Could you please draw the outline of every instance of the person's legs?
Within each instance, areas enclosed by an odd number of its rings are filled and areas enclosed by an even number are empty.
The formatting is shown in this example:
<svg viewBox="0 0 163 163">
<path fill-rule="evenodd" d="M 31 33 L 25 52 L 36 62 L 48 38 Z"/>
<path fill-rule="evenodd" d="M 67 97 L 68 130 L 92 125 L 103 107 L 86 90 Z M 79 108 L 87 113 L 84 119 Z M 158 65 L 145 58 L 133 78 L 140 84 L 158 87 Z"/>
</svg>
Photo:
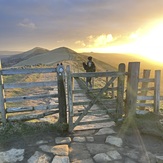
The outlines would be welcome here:
<svg viewBox="0 0 163 163">
<path fill-rule="evenodd" d="M 91 77 L 87 77 L 86 80 L 86 84 L 88 88 L 89 85 L 91 89 L 92 88 Z M 88 85 L 88 83 L 89 83 L 89 84 Z"/>
<path fill-rule="evenodd" d="M 87 77 L 86 80 L 86 85 L 88 88 L 89 78 L 90 77 Z"/>
<path fill-rule="evenodd" d="M 92 83 L 91 79 L 92 79 L 91 77 L 89 81 L 90 87 L 92 90 Z"/>
</svg>

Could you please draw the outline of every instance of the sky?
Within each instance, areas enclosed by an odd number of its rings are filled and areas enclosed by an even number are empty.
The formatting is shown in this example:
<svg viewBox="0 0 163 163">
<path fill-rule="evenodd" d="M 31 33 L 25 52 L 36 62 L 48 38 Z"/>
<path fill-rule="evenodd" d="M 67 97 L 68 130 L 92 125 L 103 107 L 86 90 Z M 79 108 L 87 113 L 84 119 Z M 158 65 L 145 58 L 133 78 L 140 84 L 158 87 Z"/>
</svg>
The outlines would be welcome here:
<svg viewBox="0 0 163 163">
<path fill-rule="evenodd" d="M 11 50 L 24 51 L 29 50 L 35 47 L 40 47 L 51 50 L 63 46 L 68 47 L 79 52 L 85 51 L 100 52 L 122 52 L 145 53 L 160 53 L 159 56 L 163 55 L 162 43 L 163 35 L 163 9 L 163 0 L 0 0 L 0 51 L 5 50 Z"/>
</svg>

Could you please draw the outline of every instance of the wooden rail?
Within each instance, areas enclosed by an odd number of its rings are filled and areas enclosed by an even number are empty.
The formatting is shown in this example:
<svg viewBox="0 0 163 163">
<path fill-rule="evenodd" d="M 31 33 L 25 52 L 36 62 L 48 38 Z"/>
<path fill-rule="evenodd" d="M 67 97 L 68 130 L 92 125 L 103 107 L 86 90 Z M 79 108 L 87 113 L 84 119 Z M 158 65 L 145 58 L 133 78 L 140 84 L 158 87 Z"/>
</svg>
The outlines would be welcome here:
<svg viewBox="0 0 163 163">
<path fill-rule="evenodd" d="M 0 69 L 0 104 L 1 120 L 4 124 L 8 121 L 24 120 L 28 120 L 43 117 L 47 115 L 58 113 L 63 116 L 59 121 L 65 122 L 67 121 L 66 110 L 66 106 L 65 91 L 63 80 L 63 74 L 58 75 L 59 67 L 55 68 L 33 68 L 19 69 L 15 68 L 7 69 Z M 130 62 L 128 67 L 128 71 L 125 73 L 125 65 L 120 63 L 118 71 L 95 72 L 81 73 L 71 73 L 69 65 L 67 68 L 67 77 L 66 75 L 67 87 L 68 103 L 69 123 L 72 124 L 72 117 L 77 114 L 73 110 L 74 106 L 84 105 L 88 105 L 88 107 L 91 107 L 93 103 L 98 101 L 101 103 L 105 103 L 105 100 L 100 100 L 95 96 L 93 101 L 89 100 L 85 101 L 74 101 L 74 94 L 87 93 L 88 91 L 86 88 L 80 89 L 74 89 L 74 80 L 81 79 L 88 77 L 92 77 L 100 81 L 104 86 L 103 88 L 94 88 L 88 92 L 95 94 L 101 91 L 100 95 L 104 93 L 112 92 L 112 97 L 113 99 L 109 101 L 108 106 L 114 108 L 109 110 L 111 112 L 114 110 L 117 114 L 117 118 L 123 115 L 135 114 L 136 109 L 146 109 L 146 107 L 153 108 L 154 113 L 159 113 L 160 103 L 163 99 L 163 96 L 160 96 L 160 81 L 161 71 L 156 69 L 154 78 L 150 78 L 150 70 L 144 70 L 142 78 L 139 73 L 140 66 L 140 62 Z M 45 81 L 27 82 L 19 82 L 4 83 L 3 78 L 13 75 L 43 74 L 47 73 L 54 75 L 56 80 Z M 57 87 L 56 93 L 48 94 L 43 94 L 27 95 L 12 97 L 6 97 L 6 91 L 14 89 L 25 89 L 34 88 L 36 87 Z M 33 100 L 45 99 L 46 98 L 56 98 L 59 103 L 55 105 L 51 104 L 40 105 L 36 106 L 28 106 L 6 107 L 8 103 L 18 103 L 22 101 Z M 46 111 L 37 115 L 24 115 L 20 118 L 16 117 L 7 117 L 8 114 L 24 112 L 32 112 L 38 110 Z M 81 119 L 80 117 L 75 124 L 76 126 Z M 116 84 L 112 83 L 115 79 L 117 77 Z M 89 108 L 86 108 L 88 113 L 90 113 Z M 81 117 L 83 117 L 85 113 L 82 114 Z M 100 80 L 105 78 L 107 80 Z M 105 84 L 109 82 L 109 85 Z M 111 79 L 111 82 L 108 80 Z M 126 96 L 125 93 L 125 89 L 126 91 Z"/>
<path fill-rule="evenodd" d="M 143 110 L 146 108 L 144 107 L 149 107 L 153 108 L 155 113 L 159 113 L 160 105 L 160 101 L 163 100 L 163 97 L 160 96 L 160 79 L 161 71 L 159 70 L 155 70 L 155 76 L 154 78 L 150 78 L 150 70 L 144 70 L 143 73 L 143 78 L 139 78 L 139 83 L 142 83 L 141 87 L 139 88 L 138 89 L 137 101 L 136 106 Z M 150 85 L 151 83 L 153 86 L 152 88 Z M 147 102 L 148 99 L 148 104 Z M 150 92 L 150 96 L 149 94 Z"/>
<path fill-rule="evenodd" d="M 77 125 L 81 125 L 98 123 L 102 123 L 107 122 L 112 120 L 116 121 L 117 119 L 122 117 L 124 106 L 123 96 L 124 92 L 124 82 L 125 70 L 125 66 L 124 64 L 120 64 L 119 69 L 119 71 L 109 72 L 110 71 L 103 72 L 99 72 L 77 73 L 72 73 L 70 70 L 70 66 L 67 66 L 67 87 L 68 97 L 69 119 L 69 131 L 71 132 Z M 100 114 L 102 117 L 103 113 L 104 115 L 108 114 L 109 112 L 110 116 L 114 114 L 114 118 L 106 118 L 102 120 L 96 120 L 98 121 L 91 120 L 91 119 L 86 122 L 81 121 L 84 117 L 85 116 L 90 114 L 93 115 Z M 100 86 L 89 89 L 87 87 L 84 79 L 88 77 L 94 77 L 97 79 L 95 84 L 99 83 Z M 111 99 L 107 97 L 107 99 L 102 99 L 104 93 L 109 91 L 114 92 L 116 92 L 116 96 Z M 84 101 L 80 101 L 80 98 L 75 98 L 77 94 L 79 94 L 84 92 L 89 99 L 90 100 L 86 99 Z M 98 104 L 98 102 L 101 107 L 101 109 L 97 111 L 91 110 L 91 109 L 94 104 Z M 74 81 L 76 81 L 81 89 L 76 89 L 74 85 Z M 75 108 L 76 106 L 79 106 L 84 109 L 81 109 L 79 113 Z M 114 86 L 113 83 L 114 82 L 118 83 L 115 87 L 111 87 L 109 86 Z M 103 84 L 102 82 L 102 78 L 106 79 Z M 103 106 L 105 103 L 105 109 Z"/>
<path fill-rule="evenodd" d="M 59 104 L 55 105 L 50 105 L 52 104 L 47 105 L 29 106 L 19 106 L 17 103 L 17 107 L 6 107 L 7 105 L 5 104 L 10 103 L 14 103 L 29 100 L 35 100 L 49 98 L 58 98 L 58 91 L 55 92 L 57 93 L 49 94 L 51 93 L 46 94 L 30 95 L 11 97 L 6 97 L 6 96 L 5 92 L 9 90 L 20 88 L 26 89 L 38 87 L 43 87 L 41 88 L 48 87 L 58 87 L 58 81 L 56 80 L 36 82 L 32 82 L 14 83 L 5 83 L 3 82 L 3 78 L 7 76 L 19 75 L 26 74 L 24 75 L 33 74 L 42 74 L 49 73 L 53 75 L 53 79 L 56 75 L 57 78 L 57 68 L 30 68 L 22 69 L 16 68 L 13 68 L 9 69 L 0 69 L 0 104 L 1 120 L 4 124 L 8 121 L 24 120 L 28 120 L 42 117 L 48 115 L 56 113 L 59 113 Z M 38 114 L 28 115 L 23 115 L 19 117 L 8 117 L 7 115 L 10 113 L 27 112 L 36 111 L 38 110 L 45 110 L 46 112 Z"/>
</svg>

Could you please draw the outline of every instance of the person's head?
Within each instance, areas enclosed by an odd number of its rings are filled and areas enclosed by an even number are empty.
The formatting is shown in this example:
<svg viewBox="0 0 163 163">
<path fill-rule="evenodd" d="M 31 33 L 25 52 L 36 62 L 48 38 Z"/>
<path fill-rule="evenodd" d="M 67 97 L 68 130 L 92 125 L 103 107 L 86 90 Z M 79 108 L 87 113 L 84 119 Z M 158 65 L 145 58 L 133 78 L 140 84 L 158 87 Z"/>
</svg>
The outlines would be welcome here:
<svg viewBox="0 0 163 163">
<path fill-rule="evenodd" d="M 90 60 L 91 62 L 92 58 L 91 55 L 90 57 L 89 55 L 88 60 Z"/>
</svg>

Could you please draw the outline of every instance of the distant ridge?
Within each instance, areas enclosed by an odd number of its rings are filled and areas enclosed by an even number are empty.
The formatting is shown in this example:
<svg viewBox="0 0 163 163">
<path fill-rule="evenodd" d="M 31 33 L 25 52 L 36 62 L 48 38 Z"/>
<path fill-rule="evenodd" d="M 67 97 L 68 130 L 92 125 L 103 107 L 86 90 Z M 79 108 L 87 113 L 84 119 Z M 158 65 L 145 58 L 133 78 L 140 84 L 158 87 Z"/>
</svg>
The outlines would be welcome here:
<svg viewBox="0 0 163 163">
<path fill-rule="evenodd" d="M 70 60 L 78 53 L 66 47 L 62 47 L 51 50 L 43 49 L 45 48 L 36 47 L 32 49 L 28 51 L 14 55 L 8 57 L 2 58 L 2 67 L 7 67 L 24 66 L 29 65 L 46 64 L 51 64 L 66 60 Z"/>
<path fill-rule="evenodd" d="M 18 66 L 33 65 L 38 65 L 42 64 L 46 65 L 57 64 L 59 62 L 61 62 L 67 60 L 72 60 L 77 53 L 74 51 L 68 48 L 64 47 L 59 47 L 61 48 L 54 49 L 50 51 L 37 55 L 31 55 L 31 57 L 27 59 L 21 61 L 14 65 L 14 66 Z"/>
<path fill-rule="evenodd" d="M 20 53 L 22 53 L 22 51 L 0 51 L 0 56 L 4 56 L 14 55 Z M 3 57 L 1 57 L 1 58 L 2 58 Z"/>
<path fill-rule="evenodd" d="M 21 53 L 17 54 L 7 57 L 2 58 L 2 67 L 11 67 L 18 63 L 22 61 L 30 58 L 31 57 L 45 53 L 49 51 L 49 50 L 43 48 L 37 47 L 34 48 L 28 51 Z"/>
</svg>

